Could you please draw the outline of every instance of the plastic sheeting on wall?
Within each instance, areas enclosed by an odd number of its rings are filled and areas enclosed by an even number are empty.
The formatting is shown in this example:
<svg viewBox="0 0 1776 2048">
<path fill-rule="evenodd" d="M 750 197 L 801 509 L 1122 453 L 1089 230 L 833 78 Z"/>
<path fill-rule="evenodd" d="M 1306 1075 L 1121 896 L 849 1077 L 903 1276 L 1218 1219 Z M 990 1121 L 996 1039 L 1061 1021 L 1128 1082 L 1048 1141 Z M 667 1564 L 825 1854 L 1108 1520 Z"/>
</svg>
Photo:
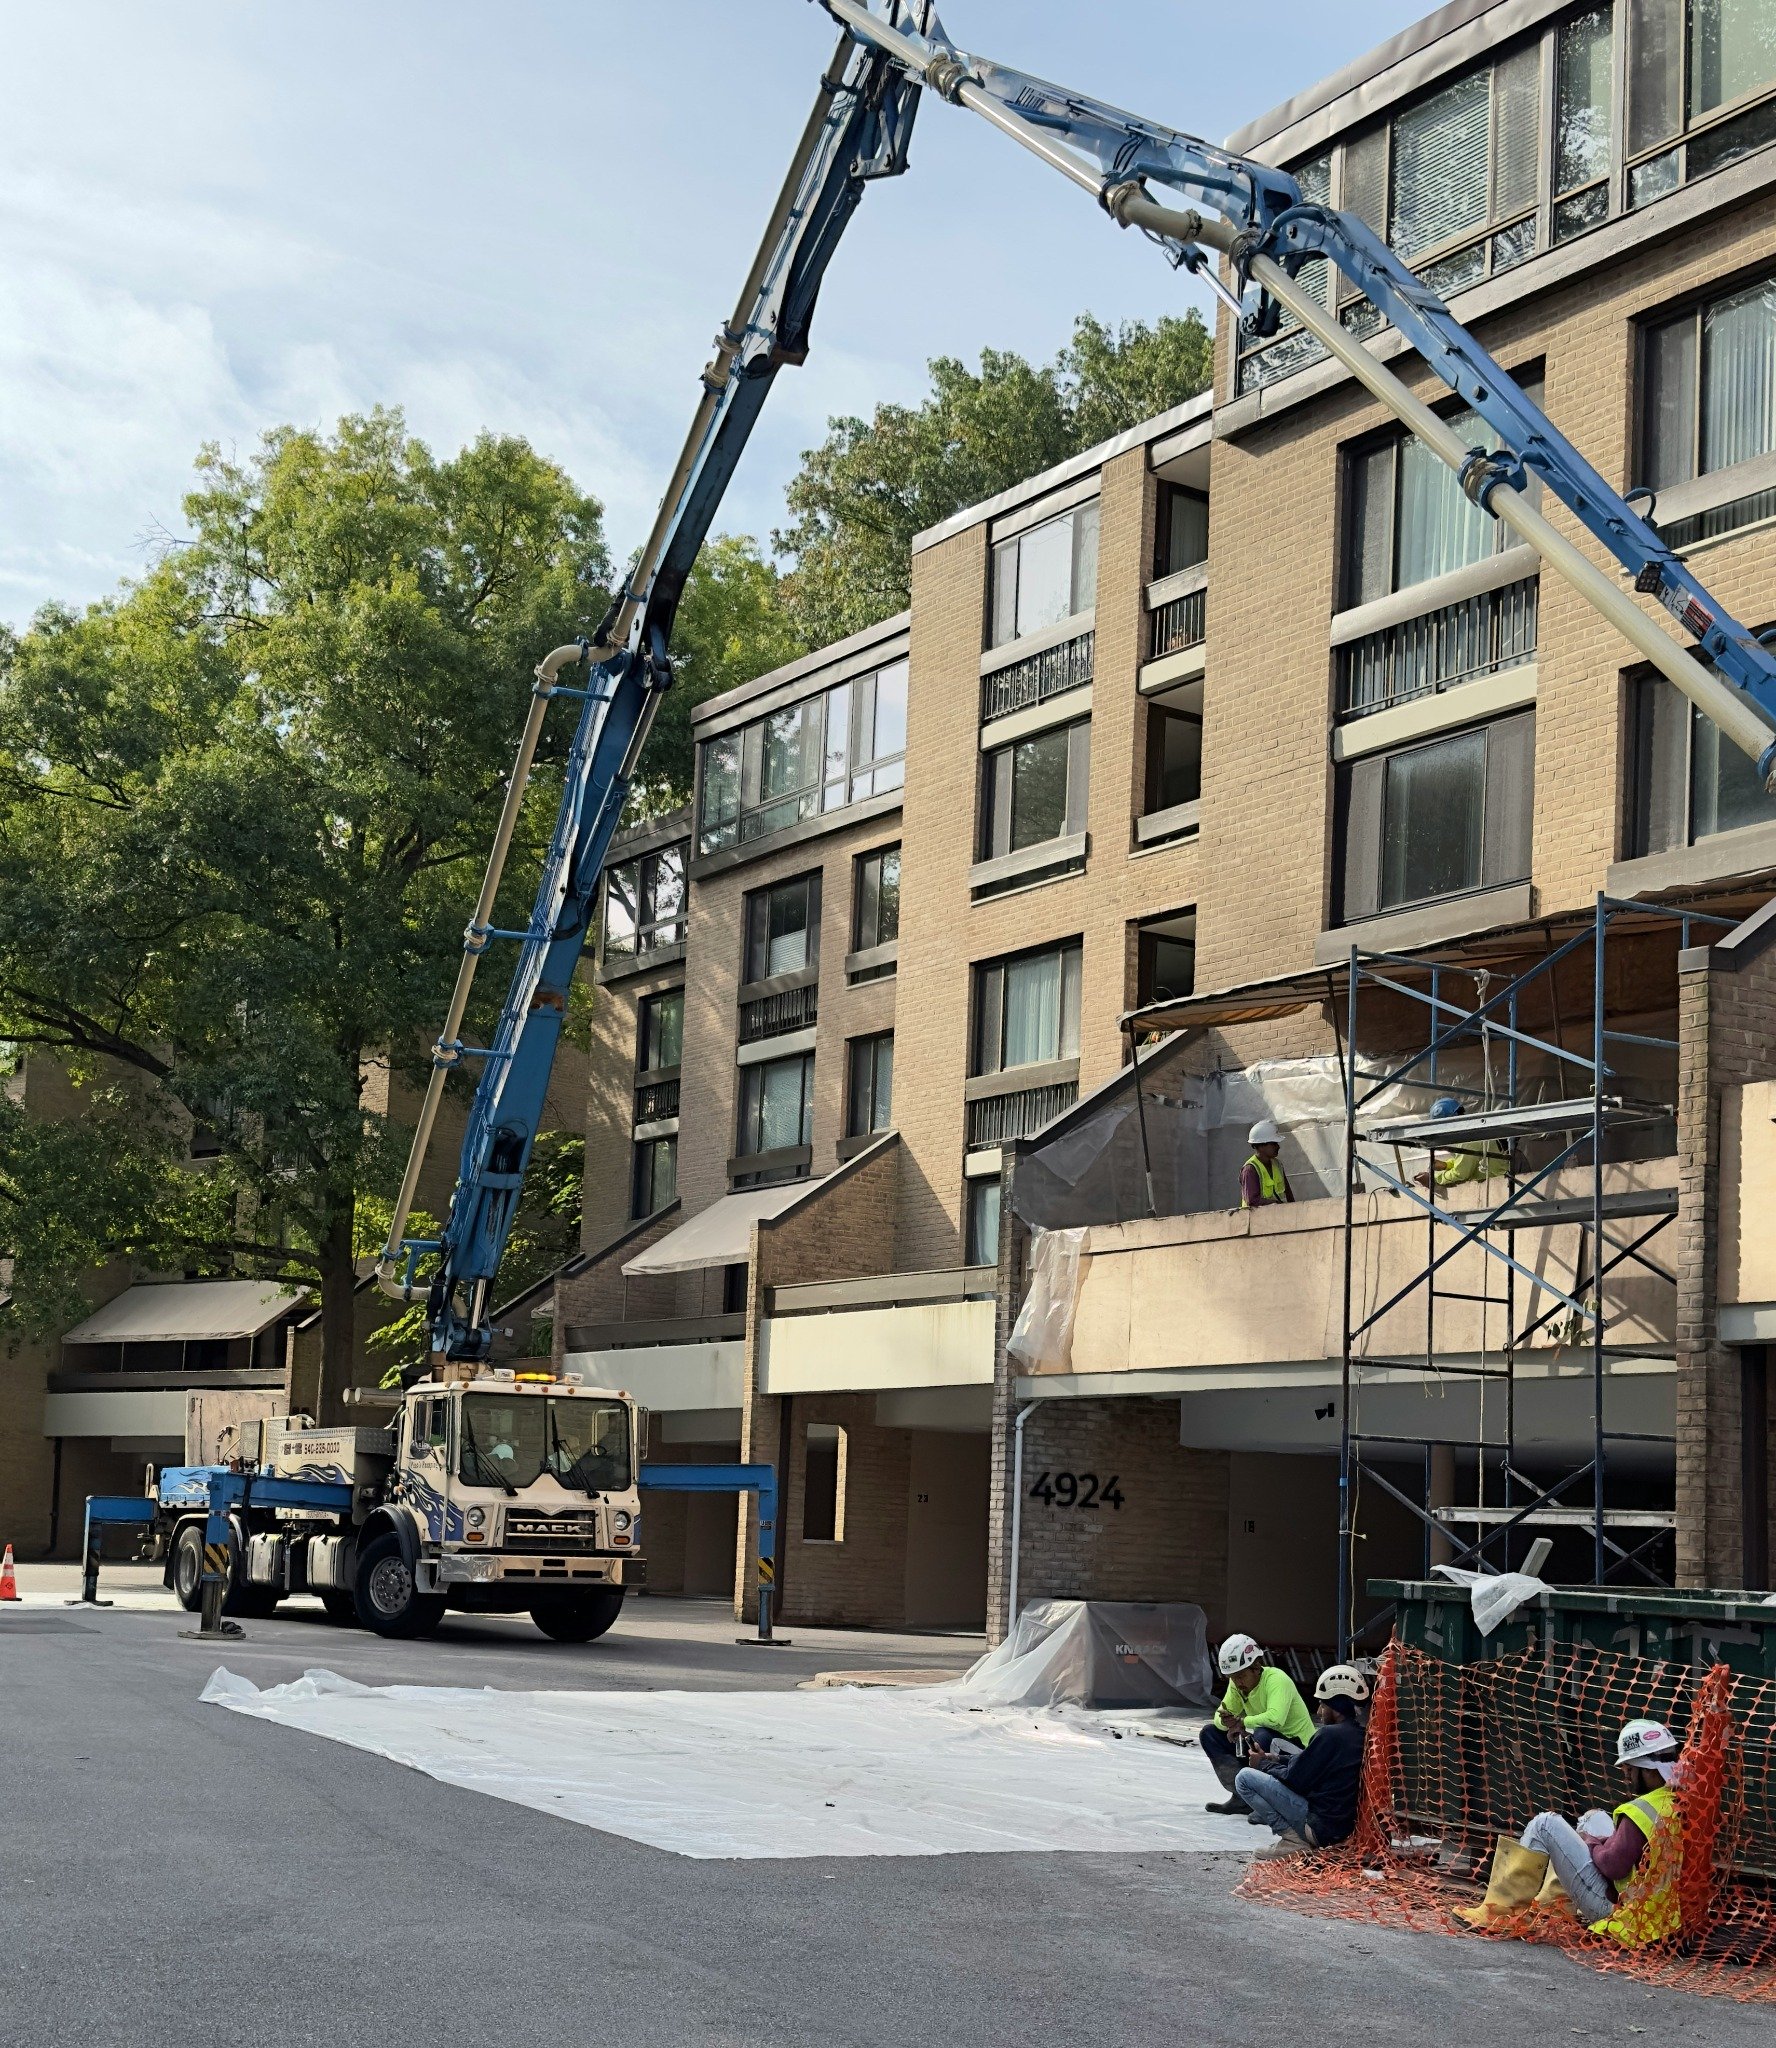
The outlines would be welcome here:
<svg viewBox="0 0 1776 2048">
<path fill-rule="evenodd" d="M 959 1699 L 986 1704 L 1048 1708 L 1069 1704 L 1092 1709 L 1208 1706 L 1218 1697 L 1207 1642 L 1206 1618 L 1200 1607 L 1186 1603 L 1129 1603 L 1043 1599 L 1024 1606 L 1010 1634 L 947 1690 Z"/>
<path fill-rule="evenodd" d="M 1083 1229 L 1037 1231 L 1032 1242 L 1030 1285 L 1007 1342 L 1007 1350 L 1024 1362 L 1028 1371 L 1064 1373 L 1070 1369 L 1072 1332 L 1088 1244 L 1088 1232 Z"/>
<path fill-rule="evenodd" d="M 1048 1230 L 1130 1221 L 1148 1215 L 1146 1161 L 1151 1161 L 1154 1212 L 1165 1217 L 1239 1207 L 1239 1171 L 1250 1150 L 1248 1129 L 1262 1118 L 1277 1122 L 1283 1133 L 1282 1161 L 1298 1200 L 1337 1195 L 1342 1187 L 1345 1123 L 1344 1069 L 1338 1056 L 1268 1060 L 1196 1077 L 1167 1072 L 1142 1080 L 1147 1160 L 1143 1160 L 1141 1118 L 1127 1088 L 1107 1093 L 1101 1107 L 1020 1161 L 1013 1187 L 1013 1207 L 1026 1224 Z M 1443 1089 L 1407 1083 L 1381 1090 L 1365 1104 L 1365 1122 L 1423 1112 Z M 1445 1061 L 1453 1080 L 1457 1060 Z"/>
<path fill-rule="evenodd" d="M 368 1687 L 321 1669 L 266 1690 L 219 1668 L 202 1697 L 230 1711 L 362 1749 L 460 1787 L 691 1858 L 906 1856 L 1009 1851 L 1248 1851 L 1254 1838 L 1243 1820 L 1205 1813 L 1217 1783 L 1200 1751 L 1155 1741 L 1122 1739 L 1082 1717 L 972 1701 L 955 1688 L 768 1692 L 520 1692 L 403 1686 Z M 415 1826 L 434 1820 L 441 1840 L 455 1817 L 415 1802 Z"/>
</svg>

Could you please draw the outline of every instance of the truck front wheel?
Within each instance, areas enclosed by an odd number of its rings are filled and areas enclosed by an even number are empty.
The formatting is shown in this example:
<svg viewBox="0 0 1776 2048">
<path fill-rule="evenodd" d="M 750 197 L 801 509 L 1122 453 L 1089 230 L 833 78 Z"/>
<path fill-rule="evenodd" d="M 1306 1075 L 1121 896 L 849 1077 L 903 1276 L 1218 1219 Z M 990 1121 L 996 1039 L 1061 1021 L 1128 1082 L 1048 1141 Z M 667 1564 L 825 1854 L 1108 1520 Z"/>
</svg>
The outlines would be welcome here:
<svg viewBox="0 0 1776 2048">
<path fill-rule="evenodd" d="M 530 1609 L 532 1619 L 543 1633 L 555 1641 L 581 1643 L 601 1637 L 617 1620 L 623 1601 L 623 1588 L 595 1590 L 539 1602 Z"/>
<path fill-rule="evenodd" d="M 409 1638 L 433 1632 L 442 1620 L 446 1604 L 443 1596 L 420 1593 L 397 1533 L 387 1530 L 360 1550 L 355 1581 L 355 1605 L 359 1620 L 384 1637 Z"/>
<path fill-rule="evenodd" d="M 181 1606 L 187 1612 L 198 1612 L 201 1606 L 204 1541 L 204 1525 L 202 1521 L 188 1521 L 180 1525 L 174 1537 L 172 1559 L 172 1585 Z"/>
</svg>

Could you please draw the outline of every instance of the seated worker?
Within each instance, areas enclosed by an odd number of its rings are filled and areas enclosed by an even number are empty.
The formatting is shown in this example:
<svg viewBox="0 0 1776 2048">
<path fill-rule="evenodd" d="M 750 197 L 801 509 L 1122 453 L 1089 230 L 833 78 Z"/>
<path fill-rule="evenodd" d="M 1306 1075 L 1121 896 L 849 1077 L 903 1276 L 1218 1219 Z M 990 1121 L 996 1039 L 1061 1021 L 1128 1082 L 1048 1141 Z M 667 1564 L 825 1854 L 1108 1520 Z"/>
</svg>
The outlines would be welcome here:
<svg viewBox="0 0 1776 2048">
<path fill-rule="evenodd" d="M 1250 1765 L 1238 1771 L 1234 1790 L 1249 1806 L 1253 1820 L 1270 1825 L 1275 1838 L 1270 1852 L 1280 1854 L 1330 1846 L 1347 1839 L 1355 1825 L 1366 1734 L 1359 1714 L 1371 1691 L 1367 1679 L 1352 1665 L 1334 1665 L 1321 1674 L 1315 1687 L 1317 1733 L 1310 1747 L 1294 1754 L 1282 1767 Z"/>
<path fill-rule="evenodd" d="M 1630 1796 L 1613 1808 L 1614 1830 L 1591 1841 L 1560 1814 L 1544 1811 L 1532 1819 L 1518 1842 L 1499 1836 L 1486 1898 L 1479 1906 L 1455 1909 L 1471 1924 L 1483 1928 L 1538 1899 L 1548 1904 L 1563 1894 L 1583 1923 L 1627 1946 L 1643 1946 L 1677 1933 L 1682 1916 L 1678 1884 L 1680 1845 L 1675 1831 L 1672 1780 L 1677 1767 L 1678 1741 L 1664 1724 L 1637 1718 L 1623 1726 L 1617 1744 L 1617 1765 L 1629 1776 Z"/>
<path fill-rule="evenodd" d="M 1293 1680 L 1281 1669 L 1266 1664 L 1264 1652 L 1251 1636 L 1237 1633 L 1223 1641 L 1217 1667 L 1230 1682 L 1212 1723 L 1200 1729 L 1199 1744 L 1229 1796 L 1225 1801 L 1208 1803 L 1206 1811 L 1245 1815 L 1251 1810 L 1235 1789 L 1235 1779 L 1246 1751 L 1253 1750 L 1283 1758 L 1295 1755 L 1314 1738 L 1314 1722 Z"/>
<path fill-rule="evenodd" d="M 1264 1118 L 1250 1127 L 1248 1140 L 1253 1149 L 1241 1172 L 1241 1207 L 1247 1209 L 1293 1201 L 1294 1197 L 1280 1160 L 1280 1130 L 1273 1121 Z"/>
<path fill-rule="evenodd" d="M 1413 1176 L 1418 1185 L 1445 1188 L 1503 1176 L 1509 1170 L 1504 1143 L 1496 1139 L 1473 1140 L 1437 1154 L 1441 1161 L 1434 1172 L 1428 1169 Z M 1432 1118 L 1441 1119 L 1467 1114 L 1464 1104 L 1457 1098 L 1447 1095 L 1435 1102 L 1428 1113 Z"/>
</svg>

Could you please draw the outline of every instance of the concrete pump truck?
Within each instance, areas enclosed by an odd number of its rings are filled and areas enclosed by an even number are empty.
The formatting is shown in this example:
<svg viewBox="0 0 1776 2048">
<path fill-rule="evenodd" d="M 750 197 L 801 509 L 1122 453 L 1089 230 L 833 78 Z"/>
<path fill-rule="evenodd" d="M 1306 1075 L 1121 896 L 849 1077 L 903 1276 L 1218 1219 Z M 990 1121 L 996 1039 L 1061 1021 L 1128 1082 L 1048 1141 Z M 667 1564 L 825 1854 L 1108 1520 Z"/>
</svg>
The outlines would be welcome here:
<svg viewBox="0 0 1776 2048">
<path fill-rule="evenodd" d="M 866 183 L 902 172 L 922 91 L 974 113 L 1084 190 L 1115 224 L 1138 230 L 1172 264 L 1204 279 L 1255 335 L 1274 331 L 1285 312 L 1454 471 L 1469 499 L 1527 542 L 1771 779 L 1776 771 L 1776 656 L 1716 602 L 1656 529 L 1649 492 L 1615 490 L 1367 224 L 1312 200 L 1282 171 L 961 49 L 945 33 L 929 0 L 818 0 L 842 33 L 733 317 L 718 333 L 696 415 L 648 540 L 597 630 L 543 659 L 424 1100 L 378 1278 L 400 1300 L 426 1299 L 432 1361 L 427 1380 L 403 1393 L 397 1427 L 334 1484 L 356 1488 L 369 1513 L 298 1540 L 280 1517 L 276 1491 L 315 1482 L 285 1476 L 290 1462 L 323 1463 L 318 1432 L 272 1433 L 257 1473 L 201 1476 L 208 1508 L 200 1584 L 213 1597 L 243 1578 L 248 1600 L 305 1576 L 385 1633 L 413 1626 L 415 1603 L 491 1604 L 529 1594 L 523 1547 L 584 1525 L 596 1542 L 570 1599 L 620 1601 L 626 1565 L 637 1555 L 632 1466 L 597 1442 L 639 1445 L 634 1407 L 614 1392 L 504 1379 L 491 1368 L 490 1295 L 529 1161 L 572 978 L 591 926 L 602 864 L 661 697 L 672 681 L 671 628 L 686 579 L 777 370 L 805 359 L 817 288 Z M 517 931 L 493 926 L 494 901 L 546 714 L 558 698 L 580 706 L 555 826 L 530 920 Z M 1332 264 L 1497 439 L 1476 448 L 1415 396 L 1330 308 L 1336 297 L 1303 270 Z M 478 1074 L 449 1211 L 438 1238 L 406 1234 L 421 1171 L 447 1081 L 467 1061 Z M 476 966 L 492 945 L 515 948 L 506 995 L 488 1045 L 461 1042 Z M 1624 572 L 1613 577 L 1538 508 L 1535 486 L 1548 490 Z M 229 1514 L 244 1486 L 244 1573 L 231 1563 Z M 640 1483 L 671 1484 L 690 1468 L 643 1468 Z M 1670 614 L 1691 646 L 1661 628 L 1654 605 Z M 770 1533 L 761 1499 L 761 1561 Z"/>
</svg>

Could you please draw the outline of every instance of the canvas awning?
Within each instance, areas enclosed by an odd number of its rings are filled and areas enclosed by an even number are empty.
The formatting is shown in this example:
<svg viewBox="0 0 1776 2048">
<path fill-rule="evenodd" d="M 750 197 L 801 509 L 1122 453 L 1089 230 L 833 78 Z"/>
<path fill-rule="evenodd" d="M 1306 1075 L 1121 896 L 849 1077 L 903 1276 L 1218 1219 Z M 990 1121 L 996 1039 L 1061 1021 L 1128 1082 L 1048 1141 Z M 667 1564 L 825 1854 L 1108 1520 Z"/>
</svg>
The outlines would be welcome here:
<svg viewBox="0 0 1776 2048">
<path fill-rule="evenodd" d="M 682 1272 L 748 1262 L 753 1223 L 776 1216 L 807 1197 L 823 1184 L 821 1180 L 804 1180 L 725 1195 L 624 1264 L 622 1271 L 629 1276 Z"/>
<path fill-rule="evenodd" d="M 238 1339 L 255 1337 L 304 1299 L 300 1290 L 277 1283 L 237 1280 L 136 1283 L 63 1335 L 64 1344 L 84 1345 Z"/>
</svg>

